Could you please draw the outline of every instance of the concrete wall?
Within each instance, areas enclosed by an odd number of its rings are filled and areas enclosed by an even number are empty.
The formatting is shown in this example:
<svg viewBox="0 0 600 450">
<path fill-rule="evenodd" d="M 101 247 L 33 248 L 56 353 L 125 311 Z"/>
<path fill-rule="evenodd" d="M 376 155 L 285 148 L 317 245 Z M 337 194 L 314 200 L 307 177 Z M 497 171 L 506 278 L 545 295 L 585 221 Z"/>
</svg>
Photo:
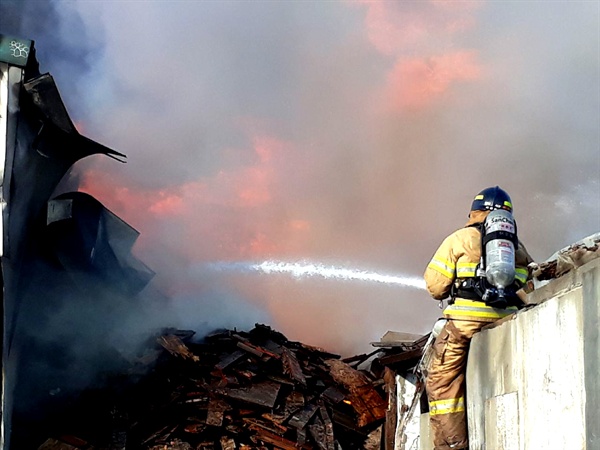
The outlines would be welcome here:
<svg viewBox="0 0 600 450">
<path fill-rule="evenodd" d="M 527 302 L 539 304 L 531 309 L 525 310 L 478 333 L 472 340 L 467 370 L 467 409 L 469 420 L 470 450 L 600 449 L 600 351 L 599 338 L 600 316 L 600 259 L 596 259 L 533 292 Z"/>
</svg>

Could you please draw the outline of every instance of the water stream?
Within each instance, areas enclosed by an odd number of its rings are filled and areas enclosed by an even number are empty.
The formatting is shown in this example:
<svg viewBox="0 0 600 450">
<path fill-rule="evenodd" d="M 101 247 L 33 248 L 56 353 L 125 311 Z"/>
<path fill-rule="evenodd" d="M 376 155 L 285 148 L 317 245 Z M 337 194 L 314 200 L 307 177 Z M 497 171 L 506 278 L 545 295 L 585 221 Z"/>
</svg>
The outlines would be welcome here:
<svg viewBox="0 0 600 450">
<path fill-rule="evenodd" d="M 222 272 L 229 272 L 273 274 L 287 274 L 294 278 L 299 279 L 311 277 L 318 277 L 326 279 L 335 279 L 349 281 L 361 281 L 396 285 L 423 290 L 425 289 L 425 283 L 423 279 L 418 277 L 403 275 L 397 275 L 385 274 L 356 268 L 340 267 L 305 261 L 293 262 L 289 262 L 268 260 L 263 262 L 219 262 L 207 264 L 207 269 Z"/>
</svg>

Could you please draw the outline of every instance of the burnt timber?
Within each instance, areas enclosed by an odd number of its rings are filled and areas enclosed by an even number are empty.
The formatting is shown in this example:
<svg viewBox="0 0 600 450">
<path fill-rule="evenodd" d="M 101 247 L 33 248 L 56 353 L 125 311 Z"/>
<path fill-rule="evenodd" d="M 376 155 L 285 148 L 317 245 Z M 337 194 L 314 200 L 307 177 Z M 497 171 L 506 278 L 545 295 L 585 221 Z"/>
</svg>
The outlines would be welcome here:
<svg viewBox="0 0 600 450">
<path fill-rule="evenodd" d="M 148 345 L 121 375 L 114 375 L 102 390 L 84 395 L 75 407 L 65 415 L 55 418 L 54 429 L 66 431 L 68 436 L 76 436 L 83 444 L 74 448 L 115 448 L 114 413 L 126 420 L 120 422 L 126 438 L 128 449 L 217 449 L 236 448 L 259 449 L 312 449 L 363 448 L 370 436 L 379 436 L 386 416 L 387 404 L 380 379 L 368 370 L 358 370 L 334 354 L 287 339 L 267 326 L 258 324 L 251 331 L 221 330 L 198 340 L 177 330 L 165 330 L 158 336 L 148 339 Z M 250 348 L 268 349 L 266 353 L 240 352 L 238 342 L 243 342 Z M 55 433 L 39 449 L 46 450 L 63 438 Z M 292 359 L 294 368 L 289 368 Z"/>
</svg>

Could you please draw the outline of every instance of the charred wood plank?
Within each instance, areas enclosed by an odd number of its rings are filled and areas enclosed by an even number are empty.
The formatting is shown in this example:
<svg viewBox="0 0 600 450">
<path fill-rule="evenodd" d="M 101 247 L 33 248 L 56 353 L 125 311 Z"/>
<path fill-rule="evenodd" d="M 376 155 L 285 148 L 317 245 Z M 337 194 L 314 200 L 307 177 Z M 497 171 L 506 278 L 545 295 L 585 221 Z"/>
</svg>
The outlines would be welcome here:
<svg viewBox="0 0 600 450">
<path fill-rule="evenodd" d="M 197 450 L 213 450 L 215 446 L 214 441 L 206 441 L 199 443 L 197 446 Z"/>
<path fill-rule="evenodd" d="M 178 439 L 174 439 L 176 440 L 171 441 L 167 444 L 162 444 L 151 447 L 147 450 L 193 450 L 191 445 L 186 442 L 181 441 Z"/>
<path fill-rule="evenodd" d="M 230 336 L 237 340 L 241 342 L 249 342 L 249 339 L 246 337 L 239 335 L 241 334 L 234 333 Z"/>
<path fill-rule="evenodd" d="M 362 433 L 358 429 L 355 420 L 351 417 L 337 410 L 333 410 L 331 418 L 333 422 L 342 427 L 355 432 Z"/>
<path fill-rule="evenodd" d="M 365 387 L 355 389 L 348 395 L 349 403 L 358 415 L 358 426 L 363 427 L 378 421 L 384 419 L 387 408 L 385 402 L 378 393 L 369 386 L 363 386 Z"/>
<path fill-rule="evenodd" d="M 255 378 L 257 374 L 251 371 L 247 370 L 234 370 L 236 374 L 245 379 L 249 381 L 250 381 Z"/>
<path fill-rule="evenodd" d="M 296 384 L 295 382 L 287 378 L 270 374 L 268 374 L 267 377 L 268 379 L 278 383 L 294 387 Z"/>
<path fill-rule="evenodd" d="M 385 390 L 388 396 L 388 406 L 386 414 L 386 419 L 383 432 L 385 440 L 383 450 L 394 450 L 395 446 L 395 436 L 398 419 L 397 414 L 397 387 L 395 373 L 390 369 L 386 367 L 384 372 Z"/>
<path fill-rule="evenodd" d="M 254 430 L 256 433 L 255 438 L 263 442 L 263 443 L 270 444 L 278 448 L 285 450 L 296 450 L 299 448 L 309 448 L 311 447 L 300 446 L 296 443 L 274 433 L 259 428 Z"/>
<path fill-rule="evenodd" d="M 208 425 L 218 427 L 222 426 L 224 417 L 224 412 L 231 408 L 230 407 L 229 404 L 222 400 L 218 399 L 211 399 L 209 402 L 206 423 Z"/>
<path fill-rule="evenodd" d="M 184 427 L 184 432 L 192 434 L 199 434 L 203 432 L 206 428 L 207 427 L 203 424 L 198 423 L 194 424 L 190 424 Z"/>
<path fill-rule="evenodd" d="M 345 394 L 336 388 L 332 386 L 330 386 L 322 392 L 321 397 L 325 399 L 334 404 L 336 404 L 340 402 L 345 399 Z"/>
<path fill-rule="evenodd" d="M 279 383 L 275 383 L 271 381 L 266 381 L 246 387 L 231 389 L 220 389 L 215 391 L 227 397 L 270 408 L 273 408 L 277 399 L 281 386 Z"/>
<path fill-rule="evenodd" d="M 167 444 L 162 444 L 151 447 L 149 450 L 193 450 L 191 445 L 189 443 L 182 441 L 178 439 L 174 439 Z"/>
<path fill-rule="evenodd" d="M 325 433 L 324 448 L 327 450 L 335 450 L 335 441 L 334 434 L 333 425 L 326 408 L 323 404 L 320 407 L 320 414 L 323 421 L 324 429 Z"/>
<path fill-rule="evenodd" d="M 285 399 L 279 407 L 270 416 L 270 420 L 280 424 L 289 419 L 292 414 L 304 407 L 305 402 L 304 399 L 304 395 L 300 392 L 296 391 L 292 391 Z"/>
<path fill-rule="evenodd" d="M 302 446 L 307 443 L 306 442 L 307 438 L 306 429 L 298 429 L 296 433 L 297 439 L 296 437 L 297 444 L 300 446 Z"/>
<path fill-rule="evenodd" d="M 318 406 L 313 404 L 306 405 L 301 411 L 300 410 L 297 414 L 293 415 L 288 424 L 293 427 L 297 429 L 303 429 L 314 415 L 318 408 Z"/>
<path fill-rule="evenodd" d="M 215 369 L 222 371 L 223 370 L 239 360 L 240 359 L 245 356 L 245 353 L 241 351 L 235 351 L 222 359 L 215 365 Z"/>
<path fill-rule="evenodd" d="M 235 450 L 236 447 L 234 439 L 230 437 L 224 436 L 220 438 L 221 449 L 224 450 Z"/>
<path fill-rule="evenodd" d="M 286 419 L 286 417 L 280 414 L 263 413 L 261 416 L 269 421 L 278 429 L 285 433 L 288 429 L 280 424 Z"/>
<path fill-rule="evenodd" d="M 281 356 L 281 355 L 283 351 L 284 347 L 271 340 L 267 340 L 262 347 L 276 354 Z"/>
<path fill-rule="evenodd" d="M 183 342 L 180 338 L 174 335 L 163 335 L 158 338 L 157 342 L 170 353 L 175 356 L 183 357 L 181 358 L 185 359 L 189 359 L 195 361 L 199 361 L 199 357 L 194 355 L 189 349 Z"/>
<path fill-rule="evenodd" d="M 259 430 L 257 429 L 265 430 L 269 431 L 269 432 L 283 436 L 288 430 L 288 428 L 272 422 L 268 424 L 253 418 L 244 418 L 243 421 L 247 424 L 249 429 L 254 430 Z"/>
<path fill-rule="evenodd" d="M 305 403 L 305 397 L 301 392 L 297 391 L 293 391 L 286 397 L 285 410 L 288 414 L 288 416 L 299 409 L 304 407 Z"/>
<path fill-rule="evenodd" d="M 362 373 L 340 360 L 327 360 L 325 362 L 329 369 L 330 374 L 335 381 L 348 389 L 370 385 L 370 380 Z"/>
<path fill-rule="evenodd" d="M 219 340 L 219 339 L 232 337 L 231 336 L 233 332 L 230 330 L 218 330 L 207 334 L 204 338 L 204 340 L 209 341 Z"/>
<path fill-rule="evenodd" d="M 358 423 L 360 427 L 370 424 L 385 417 L 387 406 L 386 402 L 374 388 L 369 380 L 365 375 L 339 360 L 328 360 L 324 362 L 330 367 L 330 374 L 335 381 L 343 386 L 350 392 L 349 399 L 352 406 L 358 415 Z"/>
<path fill-rule="evenodd" d="M 241 349 L 254 355 L 260 358 L 265 354 L 260 350 L 249 344 L 241 341 L 237 343 L 237 347 L 241 348 Z"/>
<path fill-rule="evenodd" d="M 321 419 L 317 416 L 312 424 L 308 426 L 308 429 L 318 447 L 323 450 L 327 450 L 326 443 L 326 432 L 325 427 Z"/>
<path fill-rule="evenodd" d="M 251 342 L 249 340 L 238 335 L 233 335 L 239 341 L 237 344 L 238 347 L 243 349 L 260 357 L 266 355 L 275 359 L 280 359 L 280 355 L 263 347 L 258 346 Z"/>
<path fill-rule="evenodd" d="M 286 348 L 283 348 L 282 357 L 282 361 L 285 373 L 291 376 L 291 378 L 295 380 L 304 386 L 308 386 L 307 385 L 306 379 L 295 355 L 292 351 Z"/>
<path fill-rule="evenodd" d="M 422 355 L 423 350 L 421 348 L 413 350 L 384 356 L 378 359 L 378 362 L 383 365 L 389 365 L 400 362 L 407 361 L 413 359 L 419 359 Z"/>
</svg>

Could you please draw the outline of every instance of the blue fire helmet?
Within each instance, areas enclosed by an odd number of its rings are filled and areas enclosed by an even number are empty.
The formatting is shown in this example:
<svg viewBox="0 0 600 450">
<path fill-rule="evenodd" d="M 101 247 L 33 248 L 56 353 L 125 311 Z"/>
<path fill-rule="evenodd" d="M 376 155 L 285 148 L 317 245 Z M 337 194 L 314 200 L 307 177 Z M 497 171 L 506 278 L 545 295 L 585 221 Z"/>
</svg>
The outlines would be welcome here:
<svg viewBox="0 0 600 450">
<path fill-rule="evenodd" d="M 476 195 L 471 206 L 471 211 L 475 211 L 477 210 L 484 211 L 502 209 L 512 212 L 512 203 L 509 195 L 504 190 L 497 186 L 494 187 L 486 188 Z"/>
</svg>

